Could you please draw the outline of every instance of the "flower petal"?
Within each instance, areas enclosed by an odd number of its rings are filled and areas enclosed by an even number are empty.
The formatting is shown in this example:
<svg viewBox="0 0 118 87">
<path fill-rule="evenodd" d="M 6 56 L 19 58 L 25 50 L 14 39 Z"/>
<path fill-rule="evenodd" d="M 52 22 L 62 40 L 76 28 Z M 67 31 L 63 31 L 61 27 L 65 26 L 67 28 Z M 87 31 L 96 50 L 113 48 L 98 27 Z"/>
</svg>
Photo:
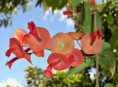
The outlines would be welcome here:
<svg viewBox="0 0 118 87">
<path fill-rule="evenodd" d="M 8 58 L 14 50 L 19 49 L 17 48 L 11 48 L 7 50 L 6 55 Z"/>
<path fill-rule="evenodd" d="M 52 65 L 50 63 L 46 69 L 45 71 L 44 69 L 44 73 L 46 76 L 51 78 L 54 79 L 54 77 L 52 73 Z"/>
<path fill-rule="evenodd" d="M 12 59 L 5 64 L 6 65 L 11 69 L 12 64 L 17 60 L 20 58 L 16 57 Z"/>
<path fill-rule="evenodd" d="M 42 50 L 38 52 L 34 52 L 35 55 L 39 57 L 44 57 L 44 50 Z"/>
<path fill-rule="evenodd" d="M 32 64 L 30 56 L 31 55 L 25 52 L 24 53 L 24 58 L 29 62 Z"/>
</svg>

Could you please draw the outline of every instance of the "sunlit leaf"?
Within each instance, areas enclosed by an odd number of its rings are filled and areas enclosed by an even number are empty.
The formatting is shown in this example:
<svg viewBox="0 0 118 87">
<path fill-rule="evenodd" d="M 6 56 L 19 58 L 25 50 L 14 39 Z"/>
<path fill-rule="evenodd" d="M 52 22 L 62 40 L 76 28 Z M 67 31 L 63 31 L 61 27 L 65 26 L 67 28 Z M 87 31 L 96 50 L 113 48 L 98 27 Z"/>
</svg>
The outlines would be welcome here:
<svg viewBox="0 0 118 87">
<path fill-rule="evenodd" d="M 81 64 L 74 68 L 70 68 L 70 70 L 69 74 L 76 74 L 80 72 L 86 68 L 92 66 L 94 63 L 94 58 L 90 58 L 89 60 Z"/>
</svg>

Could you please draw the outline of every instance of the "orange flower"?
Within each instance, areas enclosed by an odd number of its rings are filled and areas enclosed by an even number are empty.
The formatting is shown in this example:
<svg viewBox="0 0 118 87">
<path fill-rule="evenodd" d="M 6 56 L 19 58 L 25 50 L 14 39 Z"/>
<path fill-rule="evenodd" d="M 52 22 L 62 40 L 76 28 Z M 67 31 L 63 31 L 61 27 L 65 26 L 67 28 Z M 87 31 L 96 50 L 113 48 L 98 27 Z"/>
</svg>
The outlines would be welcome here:
<svg viewBox="0 0 118 87">
<path fill-rule="evenodd" d="M 40 40 L 36 39 L 35 35 L 34 35 L 30 32 L 28 35 L 28 42 L 30 47 L 33 52 L 37 52 L 36 53 L 41 51 L 42 50 L 49 48 L 51 43 L 51 38 L 49 33 L 45 28 L 37 27 L 35 28 L 37 36 L 37 37 L 41 39 Z"/>
<path fill-rule="evenodd" d="M 84 35 L 82 32 L 68 32 L 68 33 L 74 40 L 78 40 L 82 38 Z"/>
<path fill-rule="evenodd" d="M 24 51 L 23 48 L 20 43 L 16 38 L 11 38 L 10 41 L 10 48 L 7 50 L 6 55 L 7 56 L 9 57 L 11 54 L 12 53 L 13 53 L 17 56 L 16 57 L 6 63 L 6 65 L 8 65 L 10 69 L 13 63 L 14 62 L 19 59 L 24 58 L 29 62 L 32 64 L 30 57 L 30 54 L 26 53 L 30 50 L 29 48 Z"/>
<path fill-rule="evenodd" d="M 99 53 L 102 49 L 102 42 L 101 33 L 99 29 L 98 29 L 94 32 L 90 32 L 84 35 L 81 40 L 82 50 L 87 54 L 95 54 Z"/>
<path fill-rule="evenodd" d="M 73 48 L 73 51 L 66 55 L 70 62 L 70 66 L 75 67 L 84 62 L 84 58 L 81 51 L 75 48 L 74 50 Z"/>
<path fill-rule="evenodd" d="M 74 41 L 70 35 L 65 33 L 60 33 L 56 34 L 52 39 L 51 50 L 53 53 L 59 53 L 66 54 L 70 52 L 74 49 Z"/>
<path fill-rule="evenodd" d="M 17 28 L 14 33 L 14 36 L 21 44 L 22 45 L 24 46 L 28 44 L 27 33 L 26 31 L 20 28 Z"/>
</svg>

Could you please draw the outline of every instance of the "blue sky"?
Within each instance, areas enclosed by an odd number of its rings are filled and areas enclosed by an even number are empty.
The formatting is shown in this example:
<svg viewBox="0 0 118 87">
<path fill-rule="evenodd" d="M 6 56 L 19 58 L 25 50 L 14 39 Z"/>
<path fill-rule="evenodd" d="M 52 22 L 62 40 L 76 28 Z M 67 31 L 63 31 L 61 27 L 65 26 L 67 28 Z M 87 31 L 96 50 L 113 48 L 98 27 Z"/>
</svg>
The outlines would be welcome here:
<svg viewBox="0 0 118 87">
<path fill-rule="evenodd" d="M 0 82 L 4 82 L 5 81 L 9 78 L 14 78 L 20 82 L 22 84 L 23 81 L 25 81 L 24 77 L 25 77 L 26 72 L 24 71 L 26 67 L 30 65 L 25 59 L 22 59 L 17 61 L 13 64 L 12 69 L 10 69 L 6 66 L 5 65 L 6 62 L 11 59 L 15 57 L 15 55 L 11 55 L 8 59 L 5 55 L 5 53 L 9 47 L 9 40 L 12 36 L 13 38 L 14 31 L 15 29 L 20 27 L 21 28 L 26 29 L 24 30 L 28 31 L 27 27 L 27 23 L 31 21 L 33 21 L 37 24 L 35 25 L 46 28 L 50 32 L 51 36 L 55 35 L 56 33 L 63 32 L 74 31 L 74 27 L 73 23 L 70 19 L 66 19 L 66 18 L 62 16 L 62 12 L 56 13 L 54 16 L 51 12 L 51 10 L 49 10 L 45 13 L 44 14 L 43 8 L 37 7 L 36 9 L 33 4 L 32 6 L 33 6 L 31 10 L 24 13 L 20 10 L 18 12 L 16 16 L 15 14 L 12 18 L 13 22 L 12 26 L 8 26 L 7 28 L 1 27 L 0 30 L 0 61 Z M 34 66 L 37 66 L 43 69 L 45 69 L 47 65 L 46 59 L 47 59 L 50 53 L 49 51 L 45 51 L 45 57 L 43 58 L 36 57 L 35 55 L 32 55 L 31 58 Z M 99 2 L 101 1 L 99 0 L 98 0 Z"/>
</svg>

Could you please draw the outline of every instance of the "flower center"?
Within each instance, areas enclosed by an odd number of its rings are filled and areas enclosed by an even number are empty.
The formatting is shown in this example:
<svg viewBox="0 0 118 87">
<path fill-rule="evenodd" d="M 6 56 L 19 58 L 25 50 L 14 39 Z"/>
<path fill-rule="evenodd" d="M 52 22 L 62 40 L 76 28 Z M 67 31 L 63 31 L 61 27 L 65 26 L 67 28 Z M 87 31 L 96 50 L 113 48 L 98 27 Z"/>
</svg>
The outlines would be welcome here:
<svg viewBox="0 0 118 87">
<path fill-rule="evenodd" d="M 61 43 L 60 46 L 60 48 L 64 48 L 65 44 Z"/>
<path fill-rule="evenodd" d="M 77 56 L 75 55 L 71 55 L 69 58 L 69 60 L 71 63 L 76 61 Z"/>
</svg>

